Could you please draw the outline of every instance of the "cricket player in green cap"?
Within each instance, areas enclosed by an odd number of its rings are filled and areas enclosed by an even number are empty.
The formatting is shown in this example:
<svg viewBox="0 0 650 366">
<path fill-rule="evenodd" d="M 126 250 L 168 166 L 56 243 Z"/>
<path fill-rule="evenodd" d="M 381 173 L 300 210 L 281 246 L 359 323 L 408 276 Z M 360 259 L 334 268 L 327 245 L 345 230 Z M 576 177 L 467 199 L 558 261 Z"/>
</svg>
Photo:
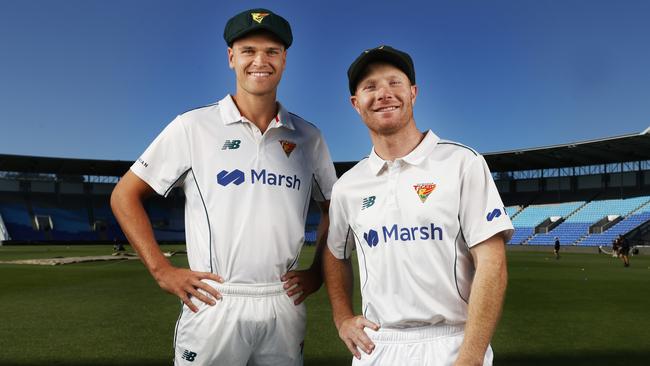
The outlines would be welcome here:
<svg viewBox="0 0 650 366">
<path fill-rule="evenodd" d="M 113 210 L 125 234 L 160 287 L 180 298 L 184 304 L 174 333 L 175 365 L 217 365 L 240 366 L 302 365 L 306 317 L 304 299 L 322 286 L 321 255 L 328 226 L 329 197 L 336 177 L 328 149 L 319 130 L 312 124 L 289 112 L 276 100 L 277 88 L 285 68 L 287 52 L 293 41 L 290 25 L 284 18 L 266 9 L 250 9 L 235 16 L 226 23 L 224 38 L 228 46 L 228 63 L 236 77 L 236 92 L 213 104 L 185 112 L 172 121 L 149 146 L 117 185 L 111 199 Z M 174 267 L 162 254 L 155 239 L 150 221 L 143 207 L 143 200 L 154 193 L 166 196 L 173 187 L 181 187 L 185 195 L 185 227 L 189 269 Z M 304 239 L 306 217 L 311 198 L 318 202 L 322 213 L 318 229 L 317 252 L 311 268 L 301 271 L 295 270 Z"/>
</svg>

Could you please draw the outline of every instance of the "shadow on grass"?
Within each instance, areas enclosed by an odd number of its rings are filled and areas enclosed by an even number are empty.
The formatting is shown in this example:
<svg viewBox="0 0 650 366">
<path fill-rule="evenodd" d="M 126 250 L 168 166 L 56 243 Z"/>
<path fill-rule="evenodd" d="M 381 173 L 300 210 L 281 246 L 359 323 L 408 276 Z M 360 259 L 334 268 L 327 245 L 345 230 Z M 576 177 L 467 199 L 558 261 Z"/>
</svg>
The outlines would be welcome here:
<svg viewBox="0 0 650 366">
<path fill-rule="evenodd" d="M 173 365 L 173 360 L 115 360 L 111 361 L 105 360 L 101 361 L 93 360 L 61 360 L 45 361 L 31 362 L 27 361 L 23 362 L 19 362 L 8 360 L 0 359 L 0 365 L 5 366 L 73 366 L 118 366 L 116 365 L 125 366 L 168 366 Z"/>
<path fill-rule="evenodd" d="M 549 353 L 544 355 L 534 354 L 503 355 L 495 359 L 494 366 L 569 366 L 633 366 L 650 364 L 650 350 L 644 350 L 635 352 L 623 351 L 599 352 L 568 354 Z M 87 360 L 57 360 L 37 362 L 17 362 L 0 358 L 0 365 L 7 366 L 57 366 L 61 365 L 72 366 L 167 366 L 174 364 L 171 360 L 115 360 L 109 361 Z M 344 357 L 320 358 L 307 358 L 303 366 L 350 366 L 352 357 Z"/>
<path fill-rule="evenodd" d="M 170 366 L 174 363 L 170 360 L 108 360 L 101 361 L 95 360 L 59 360 L 32 362 L 27 361 L 23 362 L 17 362 L 0 358 L 0 365 L 5 366 L 91 366 Z M 350 366 L 351 362 L 351 357 L 333 357 L 331 358 L 307 358 L 304 363 L 304 366 Z"/>
<path fill-rule="evenodd" d="M 304 366 L 350 366 L 352 362 L 352 356 L 347 357 L 341 357 L 319 358 L 307 358 L 304 362 Z"/>
<path fill-rule="evenodd" d="M 501 357 L 497 356 L 494 362 L 494 366 L 546 366 L 550 365 L 557 366 L 625 366 L 650 365 L 650 350 L 641 350 L 639 351 L 625 351 L 593 352 L 585 353 L 582 351 L 578 353 L 566 354 L 549 353 L 545 355 L 533 354 L 508 355 Z"/>
</svg>

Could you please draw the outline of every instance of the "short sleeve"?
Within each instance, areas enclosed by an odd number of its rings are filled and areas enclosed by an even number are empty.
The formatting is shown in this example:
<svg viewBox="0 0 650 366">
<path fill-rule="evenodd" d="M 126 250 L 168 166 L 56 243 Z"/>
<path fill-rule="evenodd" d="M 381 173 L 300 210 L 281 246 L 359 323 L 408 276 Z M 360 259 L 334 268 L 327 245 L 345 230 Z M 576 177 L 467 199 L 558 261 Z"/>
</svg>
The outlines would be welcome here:
<svg viewBox="0 0 650 366">
<path fill-rule="evenodd" d="M 322 136 L 319 131 L 312 153 L 312 162 L 314 167 L 314 171 L 312 191 L 312 198 L 316 201 L 322 202 L 330 199 L 332 192 L 332 188 L 337 179 L 335 169 L 327 146 Z"/>
<path fill-rule="evenodd" d="M 473 160 L 463 174 L 461 182 L 460 203 L 460 210 L 459 215 L 462 232 L 469 247 L 476 245 L 499 233 L 503 232 L 505 242 L 509 241 L 514 230 L 501 199 L 487 164 L 482 156 L 478 155 Z"/>
<path fill-rule="evenodd" d="M 329 228 L 327 240 L 327 244 L 330 251 L 336 258 L 341 259 L 349 258 L 355 245 L 353 234 L 350 227 L 341 197 L 337 192 L 336 184 L 333 188 L 329 209 Z"/>
<path fill-rule="evenodd" d="M 175 119 L 161 132 L 140 157 L 130 168 L 132 172 L 142 179 L 160 195 L 167 196 L 172 188 L 180 184 L 182 179 L 190 168 L 190 148 L 186 131 L 184 127 L 182 118 L 180 116 Z"/>
</svg>

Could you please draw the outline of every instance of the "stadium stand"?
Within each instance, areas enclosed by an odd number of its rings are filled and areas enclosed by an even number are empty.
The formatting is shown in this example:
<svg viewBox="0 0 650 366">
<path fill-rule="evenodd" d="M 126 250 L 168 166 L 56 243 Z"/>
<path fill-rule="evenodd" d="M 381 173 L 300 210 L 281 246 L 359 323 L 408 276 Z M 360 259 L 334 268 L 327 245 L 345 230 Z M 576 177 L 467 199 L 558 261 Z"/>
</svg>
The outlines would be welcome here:
<svg viewBox="0 0 650 366">
<path fill-rule="evenodd" d="M 166 199 L 156 197 L 146 202 L 145 207 L 148 213 L 154 228 L 154 234 L 157 239 L 163 241 L 174 241 L 181 242 L 185 240 L 184 223 L 183 202 L 178 196 L 181 190 L 176 190 Z"/>
<path fill-rule="evenodd" d="M 571 212 L 568 216 L 565 221 L 552 230 L 547 233 L 538 234 L 528 241 L 528 244 L 535 245 L 553 245 L 556 236 L 562 244 L 576 244 L 590 236 L 589 228 L 607 216 L 623 217 L 636 210 L 647 203 L 650 197 L 646 196 L 623 199 L 597 200 L 591 201 Z M 591 243 L 590 239 L 587 243 Z"/>
<path fill-rule="evenodd" d="M 523 209 L 516 215 L 511 215 L 515 232 L 509 243 L 514 244 L 522 244 L 535 234 L 535 228 L 544 221 L 552 217 L 564 218 L 586 203 L 583 201 L 570 202 L 555 204 L 531 205 Z"/>
<path fill-rule="evenodd" d="M 33 228 L 33 215 L 31 215 L 22 197 L 12 194 L 4 192 L 0 192 L 0 200 L 2 203 L 0 206 L 0 215 L 3 216 L 7 230 L 12 239 L 17 240 L 29 241 L 44 240 L 45 236 Z"/>
<path fill-rule="evenodd" d="M 2 242 L 10 240 L 10 237 L 3 220 L 2 215 L 0 215 L 0 244 L 1 246 Z"/>
<path fill-rule="evenodd" d="M 92 203 L 94 218 L 93 222 L 94 228 L 98 235 L 100 240 L 121 241 L 125 240 L 125 237 L 120 228 L 110 208 L 109 199 L 110 201 L 110 196 L 94 196 L 92 199 Z"/>
<path fill-rule="evenodd" d="M 505 208 L 506 210 L 507 215 L 511 217 L 511 218 L 517 214 L 521 209 L 521 207 L 517 205 L 518 206 L 509 206 Z"/>
<path fill-rule="evenodd" d="M 608 246 L 613 243 L 614 239 L 629 232 L 647 222 L 650 221 L 650 197 L 646 196 L 641 198 L 646 200 L 645 204 L 628 214 L 620 221 L 607 230 L 600 233 L 592 233 L 582 241 L 581 241 L 576 244 L 587 246 Z"/>
<path fill-rule="evenodd" d="M 608 245 L 619 235 L 624 235 L 633 242 L 650 244 L 650 128 L 641 133 L 562 145 L 484 154 L 504 202 L 507 214 L 512 218 L 515 229 L 509 245 L 551 245 L 557 235 L 564 244 L 588 247 Z M 110 195 L 115 184 L 133 162 L 6 155 L 0 154 L 0 242 L 18 244 L 26 242 L 99 242 L 126 241 L 109 206 Z M 155 197 L 146 202 L 145 207 L 151 218 L 156 238 L 162 242 L 184 242 L 184 198 L 181 190 L 174 190 L 167 198 Z M 309 207 L 306 222 L 305 243 L 315 242 L 320 213 L 317 205 L 313 201 Z M 357 162 L 340 162 L 334 164 L 339 177 Z"/>
<path fill-rule="evenodd" d="M 69 241 L 95 239 L 93 235 L 89 221 L 88 209 L 83 196 L 65 195 L 58 196 L 39 193 L 33 193 L 31 196 L 31 201 L 33 213 L 36 217 L 47 217 L 51 222 L 50 232 L 52 240 Z"/>
</svg>

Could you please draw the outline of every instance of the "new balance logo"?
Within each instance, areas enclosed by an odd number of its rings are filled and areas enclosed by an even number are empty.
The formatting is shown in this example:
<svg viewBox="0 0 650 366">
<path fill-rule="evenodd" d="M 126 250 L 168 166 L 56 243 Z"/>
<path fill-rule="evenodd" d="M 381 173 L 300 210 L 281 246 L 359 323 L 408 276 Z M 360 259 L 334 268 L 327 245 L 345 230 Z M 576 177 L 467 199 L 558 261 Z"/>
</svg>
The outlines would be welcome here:
<svg viewBox="0 0 650 366">
<path fill-rule="evenodd" d="M 368 196 L 370 197 L 363 198 L 362 205 L 362 210 L 370 207 L 374 205 L 376 197 L 377 196 Z"/>
<path fill-rule="evenodd" d="M 221 150 L 232 149 L 237 149 L 240 147 L 241 141 L 242 140 L 226 140 Z"/>
<path fill-rule="evenodd" d="M 197 355 L 197 353 L 189 351 L 190 350 L 185 350 L 183 353 L 182 358 L 189 362 L 193 362 L 195 359 Z"/>
<path fill-rule="evenodd" d="M 244 182 L 244 173 L 237 169 L 230 172 L 223 170 L 217 174 L 217 181 L 219 185 L 226 186 L 230 184 L 230 183 L 234 183 L 235 185 L 239 185 Z"/>
<path fill-rule="evenodd" d="M 486 218 L 488 222 L 490 222 L 496 218 L 500 217 L 501 215 L 501 210 L 497 208 L 496 208 L 487 214 Z"/>
</svg>

